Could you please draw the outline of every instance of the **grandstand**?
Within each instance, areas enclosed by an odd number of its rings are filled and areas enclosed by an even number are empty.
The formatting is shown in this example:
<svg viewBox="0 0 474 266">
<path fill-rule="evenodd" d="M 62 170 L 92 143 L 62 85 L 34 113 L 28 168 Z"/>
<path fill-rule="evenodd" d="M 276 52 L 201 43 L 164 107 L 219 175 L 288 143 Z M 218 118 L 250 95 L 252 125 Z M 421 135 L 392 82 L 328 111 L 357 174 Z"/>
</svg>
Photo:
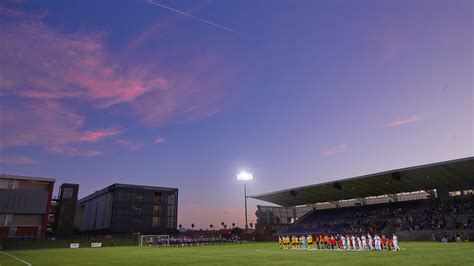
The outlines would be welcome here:
<svg viewBox="0 0 474 266">
<path fill-rule="evenodd" d="M 440 239 L 446 235 L 460 235 L 465 238 L 474 238 L 474 157 L 460 159 L 389 171 L 318 184 L 251 196 L 250 197 L 275 204 L 280 206 L 258 206 L 257 214 L 258 222 L 271 225 L 274 230 L 274 234 L 298 234 L 379 233 L 388 234 L 396 232 L 405 239 L 418 240 L 425 240 Z"/>
</svg>

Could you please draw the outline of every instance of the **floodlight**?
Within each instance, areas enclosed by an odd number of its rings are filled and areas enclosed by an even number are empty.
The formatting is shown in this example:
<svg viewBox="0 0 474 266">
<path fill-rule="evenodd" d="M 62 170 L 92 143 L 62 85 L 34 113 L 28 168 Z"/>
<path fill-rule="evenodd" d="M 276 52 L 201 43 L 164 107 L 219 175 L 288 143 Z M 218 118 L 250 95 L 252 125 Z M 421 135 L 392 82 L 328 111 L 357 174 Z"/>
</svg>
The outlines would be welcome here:
<svg viewBox="0 0 474 266">
<path fill-rule="evenodd" d="M 242 180 L 244 185 L 244 193 L 245 211 L 245 229 L 247 232 L 248 228 L 247 211 L 247 198 L 246 187 L 246 183 L 245 181 L 251 180 L 253 179 L 253 175 L 252 174 L 245 171 L 243 171 L 238 174 L 237 175 L 237 180 Z"/>
<path fill-rule="evenodd" d="M 240 180 L 246 181 L 247 180 L 251 180 L 253 179 L 253 175 L 250 173 L 243 171 L 238 174 L 237 175 L 237 179 Z"/>
</svg>

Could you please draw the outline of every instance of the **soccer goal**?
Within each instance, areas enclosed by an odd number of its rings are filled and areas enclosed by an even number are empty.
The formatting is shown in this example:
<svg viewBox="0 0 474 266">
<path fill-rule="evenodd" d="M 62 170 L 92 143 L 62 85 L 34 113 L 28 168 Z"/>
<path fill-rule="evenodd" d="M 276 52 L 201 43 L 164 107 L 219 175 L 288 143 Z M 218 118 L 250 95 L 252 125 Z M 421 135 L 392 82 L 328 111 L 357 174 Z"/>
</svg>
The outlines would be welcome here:
<svg viewBox="0 0 474 266">
<path fill-rule="evenodd" d="M 148 246 L 159 245 L 169 246 L 169 235 L 141 235 L 139 239 L 139 245 L 140 247 L 144 246 Z"/>
</svg>

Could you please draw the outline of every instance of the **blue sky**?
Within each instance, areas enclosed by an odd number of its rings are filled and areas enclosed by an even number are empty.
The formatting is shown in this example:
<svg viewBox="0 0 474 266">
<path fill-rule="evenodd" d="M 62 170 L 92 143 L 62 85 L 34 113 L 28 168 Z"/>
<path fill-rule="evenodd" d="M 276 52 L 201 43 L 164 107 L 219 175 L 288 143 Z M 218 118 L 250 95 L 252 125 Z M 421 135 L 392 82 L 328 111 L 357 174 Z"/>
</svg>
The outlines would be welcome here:
<svg viewBox="0 0 474 266">
<path fill-rule="evenodd" d="M 252 194 L 409 166 L 464 157 L 473 155 L 473 15 L 472 1 L 256 1 L 153 1 L 210 22 L 205 22 L 144 1 L 4 1 L 0 6 L 0 130 L 0 169 L 1 173 L 54 177 L 58 184 L 65 182 L 79 183 L 81 197 L 115 182 L 176 187 L 180 189 L 179 224 L 206 227 L 211 223 L 243 223 L 243 188 L 234 175 L 244 168 L 256 176 L 247 189 Z M 256 204 L 265 203 L 250 200 L 251 222 Z"/>
</svg>

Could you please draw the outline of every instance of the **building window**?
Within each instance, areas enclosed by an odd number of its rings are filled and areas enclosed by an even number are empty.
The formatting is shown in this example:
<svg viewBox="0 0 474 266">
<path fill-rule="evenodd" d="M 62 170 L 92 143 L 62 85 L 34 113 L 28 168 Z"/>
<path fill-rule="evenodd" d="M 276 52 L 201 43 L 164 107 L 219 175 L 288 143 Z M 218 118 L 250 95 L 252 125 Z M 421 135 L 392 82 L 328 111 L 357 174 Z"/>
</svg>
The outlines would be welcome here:
<svg viewBox="0 0 474 266">
<path fill-rule="evenodd" d="M 73 189 L 71 188 L 65 188 L 63 189 L 61 194 L 63 199 L 68 199 L 72 198 L 73 193 Z"/>
<path fill-rule="evenodd" d="M 153 217 L 153 222 L 152 226 L 155 228 L 160 227 L 160 218 L 158 217 Z"/>
</svg>

